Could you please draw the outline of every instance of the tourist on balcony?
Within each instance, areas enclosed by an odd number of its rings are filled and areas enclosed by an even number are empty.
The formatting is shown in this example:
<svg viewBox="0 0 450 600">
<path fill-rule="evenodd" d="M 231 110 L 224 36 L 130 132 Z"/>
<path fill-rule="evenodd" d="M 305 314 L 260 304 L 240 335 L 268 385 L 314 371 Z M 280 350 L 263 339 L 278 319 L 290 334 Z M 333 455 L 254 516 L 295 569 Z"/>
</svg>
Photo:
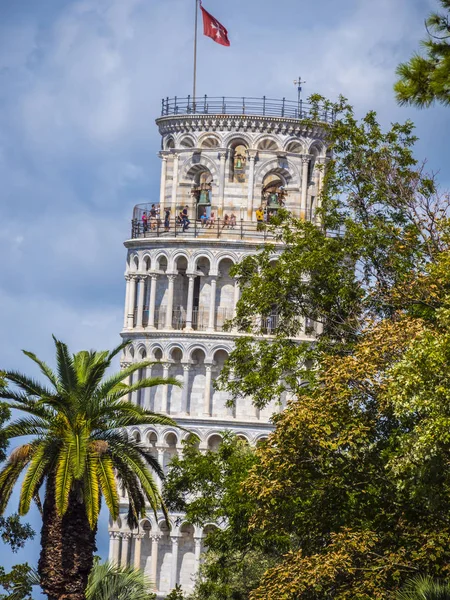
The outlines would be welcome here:
<svg viewBox="0 0 450 600">
<path fill-rule="evenodd" d="M 257 230 L 258 231 L 262 231 L 264 228 L 264 212 L 262 206 L 261 206 L 256 210 Z"/>
<path fill-rule="evenodd" d="M 211 212 L 210 218 L 208 220 L 207 224 L 208 228 L 210 228 L 214 226 L 216 218 L 215 217 L 215 212 Z"/>
<path fill-rule="evenodd" d="M 225 214 L 224 217 L 222 228 L 223 230 L 225 227 L 229 228 L 230 226 L 230 218 L 228 214 Z"/>
<path fill-rule="evenodd" d="M 200 217 L 201 225 L 202 228 L 205 227 L 208 221 L 207 213 L 205 208 L 202 213 Z"/>
<path fill-rule="evenodd" d="M 152 204 L 151 209 L 149 212 L 150 218 L 150 227 L 152 231 L 156 230 L 157 224 L 157 215 L 156 208 L 154 204 Z"/>
<path fill-rule="evenodd" d="M 142 216 L 142 220 L 143 230 L 144 233 L 147 232 L 148 228 L 148 218 L 146 212 L 144 212 Z"/>
<path fill-rule="evenodd" d="M 230 226 L 233 230 L 236 225 L 236 216 L 233 212 L 230 217 Z"/>
<path fill-rule="evenodd" d="M 167 207 L 165 210 L 164 219 L 164 227 L 166 232 L 168 232 L 170 228 L 170 215 L 171 209 Z"/>
<path fill-rule="evenodd" d="M 190 221 L 188 217 L 188 207 L 186 204 L 184 208 L 181 212 L 181 218 L 183 230 L 184 233 L 189 226 L 190 224 Z"/>
</svg>

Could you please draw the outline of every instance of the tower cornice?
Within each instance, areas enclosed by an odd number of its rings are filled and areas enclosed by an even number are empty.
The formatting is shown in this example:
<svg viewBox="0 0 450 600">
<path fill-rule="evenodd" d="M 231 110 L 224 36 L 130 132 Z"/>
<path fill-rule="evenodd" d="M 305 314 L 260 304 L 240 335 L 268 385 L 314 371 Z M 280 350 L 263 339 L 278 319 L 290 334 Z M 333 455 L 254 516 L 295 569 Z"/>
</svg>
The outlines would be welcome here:
<svg viewBox="0 0 450 600">
<path fill-rule="evenodd" d="M 243 132 L 266 133 L 311 137 L 325 139 L 325 129 L 322 124 L 313 125 L 309 122 L 291 118 L 266 116 L 234 115 L 213 115 L 194 114 L 190 115 L 172 115 L 160 117 L 156 120 L 161 136 L 174 133 L 213 132 Z"/>
</svg>

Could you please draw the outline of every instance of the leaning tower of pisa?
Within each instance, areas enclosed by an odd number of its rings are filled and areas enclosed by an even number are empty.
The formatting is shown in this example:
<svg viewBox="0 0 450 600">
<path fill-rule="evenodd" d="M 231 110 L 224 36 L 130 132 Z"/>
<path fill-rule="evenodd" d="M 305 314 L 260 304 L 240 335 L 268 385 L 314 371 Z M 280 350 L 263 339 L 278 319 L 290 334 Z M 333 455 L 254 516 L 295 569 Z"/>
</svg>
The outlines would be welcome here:
<svg viewBox="0 0 450 600">
<path fill-rule="evenodd" d="M 156 121 L 161 137 L 161 182 L 150 203 L 134 207 L 130 238 L 124 243 L 127 250 L 125 312 L 122 337 L 132 341 L 123 358 L 123 366 L 133 361 L 150 360 L 157 362 L 137 376 L 170 376 L 178 378 L 183 387 L 163 386 L 132 395 L 133 401 L 152 410 L 169 415 L 200 439 L 200 449 L 215 449 L 224 430 L 230 430 L 254 444 L 266 437 L 271 428 L 269 417 L 283 405 L 274 403 L 261 411 L 254 409 L 250 398 L 238 402 L 234 408 L 227 407 L 227 394 L 216 389 L 214 384 L 239 332 L 224 330 L 224 324 L 232 318 L 239 298 L 239 282 L 230 275 L 230 269 L 245 256 L 257 252 L 268 236 L 266 224 L 281 205 L 300 218 L 313 220 L 320 191 L 323 169 L 317 167 L 327 159 L 323 129 L 305 123 L 309 108 L 306 104 L 263 98 L 188 98 L 163 99 L 161 115 Z M 129 531 L 124 517 L 110 524 L 110 559 L 121 564 L 132 564 L 145 570 L 158 596 L 163 597 L 179 583 L 187 593 L 192 589 L 200 562 L 205 531 L 183 520 L 183 515 L 172 515 L 171 527 L 150 512 L 137 531 Z M 130 434 L 148 446 L 166 471 L 172 457 L 181 451 L 184 433 L 169 427 L 143 427 L 133 429 Z M 265 318 L 263 333 L 269 337 L 277 326 L 276 313 Z M 127 513 L 127 497 L 121 499 L 121 515 Z M 325 121 L 331 117 L 324 112 L 321 118 Z M 188 217 L 179 216 L 183 208 Z"/>
</svg>

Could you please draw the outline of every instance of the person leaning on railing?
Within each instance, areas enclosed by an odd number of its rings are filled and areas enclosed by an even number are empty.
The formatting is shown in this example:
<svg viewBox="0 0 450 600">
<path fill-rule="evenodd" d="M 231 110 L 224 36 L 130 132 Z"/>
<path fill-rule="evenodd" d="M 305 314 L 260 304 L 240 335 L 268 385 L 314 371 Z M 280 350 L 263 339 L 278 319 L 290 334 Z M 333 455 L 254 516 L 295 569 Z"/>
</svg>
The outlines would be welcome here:
<svg viewBox="0 0 450 600">
<path fill-rule="evenodd" d="M 262 206 L 261 206 L 256 210 L 257 230 L 258 231 L 262 231 L 264 228 L 264 212 Z"/>
</svg>

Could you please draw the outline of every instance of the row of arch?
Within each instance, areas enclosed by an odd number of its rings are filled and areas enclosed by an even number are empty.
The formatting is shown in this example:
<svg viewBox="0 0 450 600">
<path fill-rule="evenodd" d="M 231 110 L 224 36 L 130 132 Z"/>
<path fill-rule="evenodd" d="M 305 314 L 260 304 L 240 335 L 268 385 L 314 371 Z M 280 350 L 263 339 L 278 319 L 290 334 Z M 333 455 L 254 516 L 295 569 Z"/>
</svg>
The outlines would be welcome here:
<svg viewBox="0 0 450 600">
<path fill-rule="evenodd" d="M 179 266 L 180 260 L 183 260 L 183 267 L 181 270 L 190 273 L 195 273 L 198 269 L 207 267 L 209 274 L 219 275 L 222 261 L 228 260 L 233 264 L 237 264 L 246 255 L 254 254 L 254 251 L 250 252 L 236 252 L 232 250 L 220 251 L 209 250 L 205 248 L 192 251 L 178 248 L 174 249 L 166 248 L 167 249 L 142 250 L 138 251 L 134 250 L 129 251 L 127 259 L 127 273 L 145 273 L 154 271 L 161 272 L 176 273 L 180 271 Z M 276 260 L 277 256 L 275 253 L 272 259 Z"/>
<path fill-rule="evenodd" d="M 212 363 L 217 357 L 218 353 L 223 353 L 228 355 L 232 349 L 231 345 L 225 342 L 215 342 L 213 345 L 206 342 L 195 341 L 184 343 L 180 341 L 168 341 L 165 345 L 161 342 L 151 342 L 149 345 L 141 341 L 129 345 L 124 351 L 122 359 L 125 362 L 132 362 L 135 360 L 152 360 L 164 362 L 192 362 L 195 354 L 199 352 L 203 353 L 205 362 Z"/>
<path fill-rule="evenodd" d="M 184 149 L 190 150 L 195 149 L 213 150 L 219 148 L 232 150 L 239 145 L 264 152 L 275 152 L 280 151 L 295 154 L 313 154 L 319 156 L 325 156 L 327 152 L 326 144 L 321 140 L 317 139 L 313 140 L 301 137 L 293 136 L 287 136 L 283 139 L 281 136 L 264 133 L 256 136 L 252 136 L 244 132 L 232 133 L 224 136 L 214 133 L 209 132 L 198 135 L 182 133 L 178 134 L 171 134 L 164 136 L 162 144 L 163 150 Z"/>
</svg>

